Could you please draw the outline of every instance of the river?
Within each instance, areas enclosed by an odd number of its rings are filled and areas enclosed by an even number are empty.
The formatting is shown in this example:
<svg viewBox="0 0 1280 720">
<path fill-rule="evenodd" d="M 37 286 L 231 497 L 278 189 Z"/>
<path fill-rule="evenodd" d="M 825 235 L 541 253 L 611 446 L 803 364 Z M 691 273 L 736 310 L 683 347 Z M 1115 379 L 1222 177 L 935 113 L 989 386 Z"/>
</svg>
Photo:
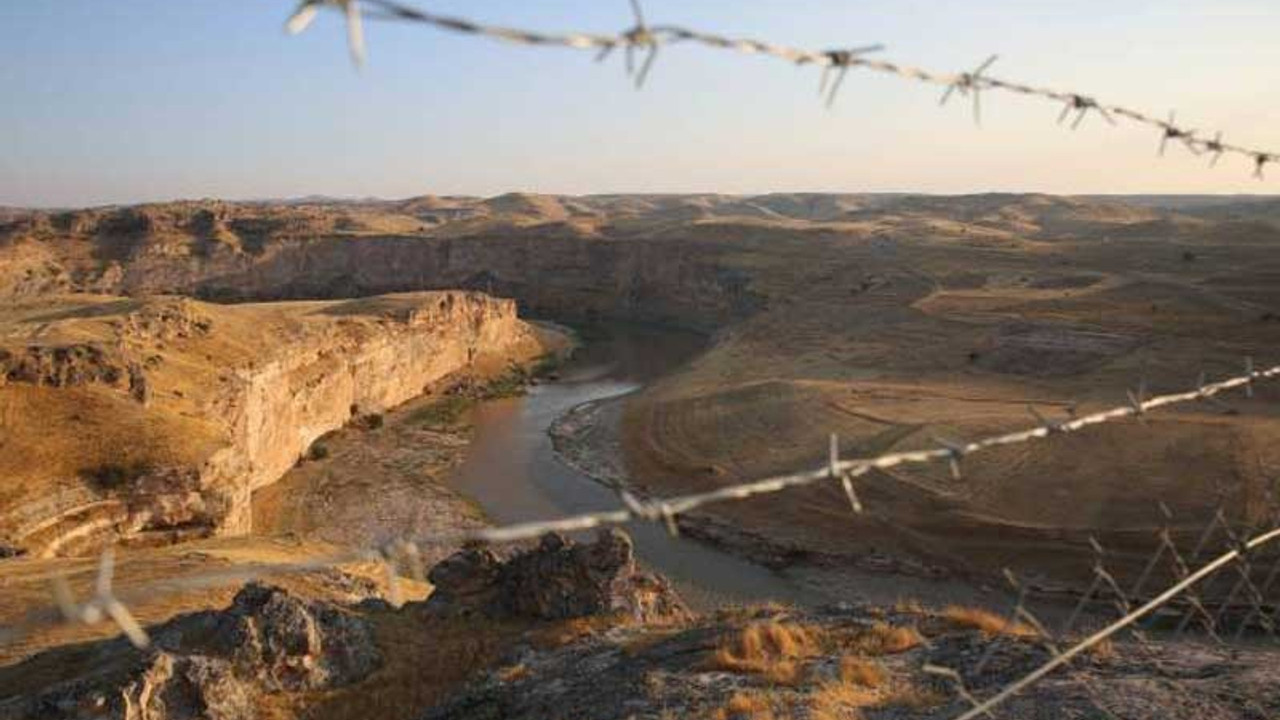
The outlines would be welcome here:
<svg viewBox="0 0 1280 720">
<path fill-rule="evenodd" d="M 619 507 L 619 501 L 614 492 L 559 459 L 547 430 L 560 415 L 584 403 L 626 395 L 689 361 L 705 347 L 705 338 L 697 334 L 635 325 L 610 325 L 601 337 L 588 340 L 560 370 L 556 380 L 533 386 L 525 396 L 484 402 L 473 409 L 470 419 L 475 430 L 465 459 L 447 480 L 450 486 L 477 501 L 495 523 L 504 524 Z M 727 603 L 803 600 L 808 594 L 782 574 L 687 538 L 671 538 L 662 527 L 637 522 L 626 528 L 633 538 L 641 564 L 670 578 L 691 606 L 703 610 Z"/>
</svg>

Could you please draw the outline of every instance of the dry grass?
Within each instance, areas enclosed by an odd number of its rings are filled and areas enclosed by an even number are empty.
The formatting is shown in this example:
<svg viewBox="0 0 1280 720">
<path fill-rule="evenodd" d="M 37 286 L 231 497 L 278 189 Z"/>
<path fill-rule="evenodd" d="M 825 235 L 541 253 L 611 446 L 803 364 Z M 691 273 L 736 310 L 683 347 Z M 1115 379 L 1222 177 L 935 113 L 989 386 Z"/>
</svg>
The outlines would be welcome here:
<svg viewBox="0 0 1280 720">
<path fill-rule="evenodd" d="M 854 720 L 863 717 L 859 709 L 873 704 L 877 697 L 876 691 L 853 684 L 836 681 L 829 681 L 822 684 L 810 697 L 809 716 L 810 720 Z"/>
<path fill-rule="evenodd" d="M 709 669 L 755 674 L 777 684 L 794 684 L 800 681 L 803 673 L 803 661 L 820 651 L 820 643 L 813 630 L 797 624 L 771 621 L 752 624 L 725 638 L 707 663 Z"/>
<path fill-rule="evenodd" d="M 915 648 L 924 642 L 924 638 L 916 628 L 909 626 L 896 626 L 878 622 L 868 628 L 860 629 L 842 640 L 841 645 L 845 649 L 862 655 L 875 656 L 900 653 Z"/>
<path fill-rule="evenodd" d="M 502 668 L 495 672 L 496 677 L 503 683 L 511 683 L 527 677 L 531 674 L 528 666 L 523 663 L 509 666 Z"/>
<path fill-rule="evenodd" d="M 623 614 L 603 615 L 571 618 L 537 627 L 528 632 L 530 644 L 537 649 L 552 649 L 560 647 L 619 625 L 628 623 L 631 619 Z"/>
<path fill-rule="evenodd" d="M 945 701 L 945 697 L 933 689 L 917 685 L 908 681 L 893 678 L 882 665 L 864 658 L 846 656 L 841 659 L 838 678 L 825 682 L 810 696 L 809 720 L 848 720 L 862 717 L 860 709 L 874 707 L 903 707 L 917 711 L 935 707 Z"/>
<path fill-rule="evenodd" d="M 889 678 L 888 673 L 883 666 L 874 661 L 854 656 L 845 656 L 840 659 L 839 676 L 842 683 L 875 689 L 882 686 Z"/>
<path fill-rule="evenodd" d="M 716 609 L 715 618 L 722 622 L 742 622 L 767 617 L 775 617 L 789 614 L 795 611 L 795 605 L 776 601 L 766 601 L 754 603 L 735 603 L 727 604 Z"/>
<path fill-rule="evenodd" d="M 976 629 L 988 636 L 995 636 L 1000 635 L 1025 638 L 1038 637 L 1039 633 L 1031 626 L 1021 622 L 1013 621 L 986 610 L 965 606 L 952 605 L 946 607 L 942 612 L 943 617 L 959 627 Z"/>
<path fill-rule="evenodd" d="M 715 710 L 711 715 L 712 720 L 776 720 L 773 705 L 765 693 L 755 692 L 738 692 L 733 695 L 724 706 Z"/>
</svg>

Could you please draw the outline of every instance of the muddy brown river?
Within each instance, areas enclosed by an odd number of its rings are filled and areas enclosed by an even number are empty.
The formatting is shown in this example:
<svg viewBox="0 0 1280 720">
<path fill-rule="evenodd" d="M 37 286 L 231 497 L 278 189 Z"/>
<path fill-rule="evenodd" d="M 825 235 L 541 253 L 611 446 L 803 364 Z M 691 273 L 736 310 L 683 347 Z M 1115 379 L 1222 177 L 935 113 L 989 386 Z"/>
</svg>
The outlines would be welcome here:
<svg viewBox="0 0 1280 720">
<path fill-rule="evenodd" d="M 567 514 L 618 508 L 619 502 L 613 491 L 559 459 L 548 432 L 554 420 L 583 403 L 623 397 L 693 358 L 705 346 L 705 339 L 697 334 L 639 326 L 617 325 L 606 328 L 606 336 L 586 342 L 560 371 L 558 379 L 531 388 L 526 396 L 484 402 L 470 416 L 475 431 L 465 461 L 455 468 L 448 482 L 452 487 L 477 501 L 496 524 L 553 518 Z M 633 538 L 642 564 L 669 577 L 691 604 L 702 609 L 735 602 L 814 600 L 813 595 L 779 573 L 687 538 L 672 538 L 660 527 L 638 522 L 626 528 Z"/>
</svg>

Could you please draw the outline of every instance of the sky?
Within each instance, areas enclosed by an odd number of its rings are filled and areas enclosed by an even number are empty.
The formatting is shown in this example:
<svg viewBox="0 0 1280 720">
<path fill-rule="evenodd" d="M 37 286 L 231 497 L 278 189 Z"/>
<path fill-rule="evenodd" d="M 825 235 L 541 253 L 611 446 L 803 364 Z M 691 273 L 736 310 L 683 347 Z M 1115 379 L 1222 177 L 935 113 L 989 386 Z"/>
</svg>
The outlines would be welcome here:
<svg viewBox="0 0 1280 720">
<path fill-rule="evenodd" d="M 1252 178 L 1248 159 L 1227 157 L 1215 168 L 1176 147 L 1157 159 L 1158 131 L 1088 118 L 1077 131 L 1056 124 L 1058 105 L 995 92 L 983 95 L 983 126 L 977 127 L 963 101 L 939 107 L 939 88 L 863 71 L 850 72 L 831 110 L 817 99 L 819 69 L 694 46 L 666 47 L 641 91 L 628 84 L 619 55 L 597 64 L 591 51 L 522 47 L 405 24 L 367 22 L 368 61 L 360 71 L 348 61 L 342 16 L 327 11 L 301 36 L 287 36 L 282 24 L 294 7 L 289 0 L 3 0 L 0 4 L 0 206 L 73 206 L 210 197 L 237 199 L 322 195 L 393 198 L 424 194 L 659 192 L 832 192 L 1275 193 L 1280 185 L 1280 165 L 1262 182 Z M 998 53 L 994 76 L 1086 94 L 1161 116 L 1176 108 L 1180 122 L 1239 144 L 1280 152 L 1280 1 L 1261 0 L 644 0 L 647 19 L 814 49 L 884 44 L 881 58 L 945 72 L 963 71 Z M 531 29 L 614 32 L 632 25 L 627 0 L 406 0 L 436 12 Z"/>
</svg>

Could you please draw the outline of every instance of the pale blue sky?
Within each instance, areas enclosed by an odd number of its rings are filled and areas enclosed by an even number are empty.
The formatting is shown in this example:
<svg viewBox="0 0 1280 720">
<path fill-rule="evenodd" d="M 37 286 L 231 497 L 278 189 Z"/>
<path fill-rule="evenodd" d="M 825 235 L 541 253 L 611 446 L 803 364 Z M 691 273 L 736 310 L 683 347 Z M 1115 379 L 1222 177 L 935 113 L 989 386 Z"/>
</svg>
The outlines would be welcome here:
<svg viewBox="0 0 1280 720">
<path fill-rule="evenodd" d="M 869 73 L 851 72 L 833 111 L 825 111 L 816 97 L 818 70 L 696 47 L 670 47 L 661 54 L 645 89 L 637 92 L 624 80 L 619 57 L 598 66 L 587 51 L 527 48 L 446 34 L 426 27 L 368 23 L 369 61 L 361 73 L 349 66 L 340 16 L 325 12 L 302 37 L 286 37 L 281 24 L 293 7 L 287 0 L 3 0 L 0 4 L 0 205 L 76 205 L 199 197 L 252 198 L 312 194 L 397 197 L 426 193 L 713 191 L 725 192 L 822 191 L 1275 192 L 1280 166 L 1262 183 L 1252 179 L 1246 159 L 1226 159 L 1216 170 L 1178 150 L 1158 161 L 1156 132 L 1089 119 L 1075 132 L 1055 125 L 1057 106 L 992 92 L 984 100 L 984 128 L 975 128 L 962 102 L 939 109 L 935 88 Z M 1275 0 L 963 0 L 646 0 L 650 22 L 682 24 L 815 49 L 885 43 L 883 57 L 932 69 L 959 71 L 999 52 L 995 76 L 1082 92 L 1160 115 L 1174 107 L 1191 127 L 1223 130 L 1228 141 L 1280 151 L 1280 3 Z M 432 10 L 536 29 L 612 31 L 630 24 L 626 0 L 422 0 Z"/>
</svg>

